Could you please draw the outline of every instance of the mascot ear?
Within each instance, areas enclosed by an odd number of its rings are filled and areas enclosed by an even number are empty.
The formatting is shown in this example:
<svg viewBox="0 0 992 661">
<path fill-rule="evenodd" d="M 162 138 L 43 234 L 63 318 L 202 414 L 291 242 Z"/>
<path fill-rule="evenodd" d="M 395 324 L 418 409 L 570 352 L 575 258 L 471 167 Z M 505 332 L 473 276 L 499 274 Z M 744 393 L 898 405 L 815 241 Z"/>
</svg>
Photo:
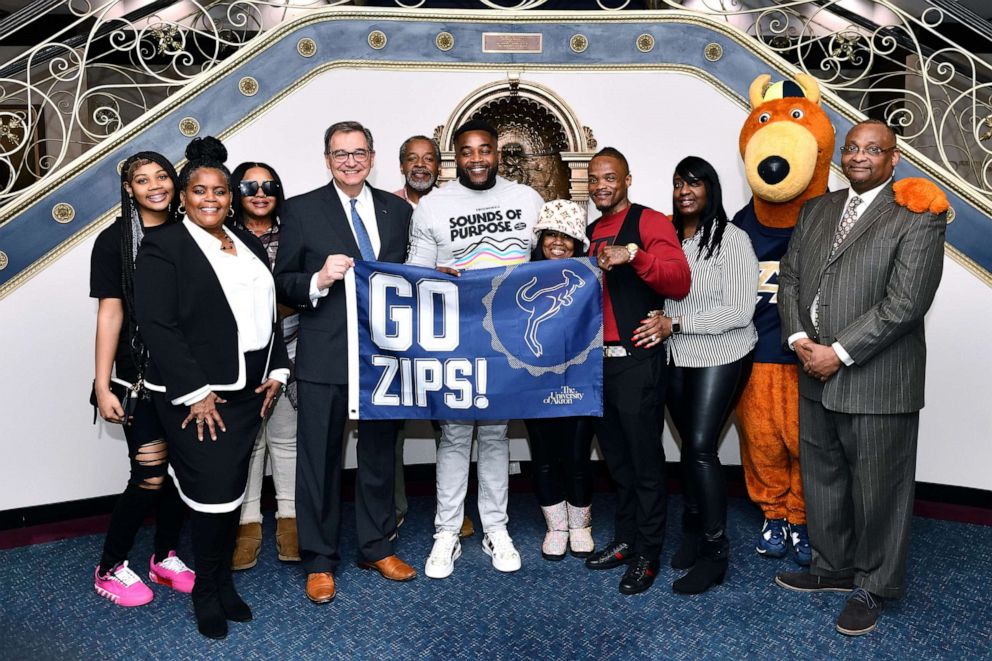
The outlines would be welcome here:
<svg viewBox="0 0 992 661">
<path fill-rule="evenodd" d="M 768 87 L 772 77 L 768 74 L 762 74 L 755 79 L 752 83 L 749 90 L 749 98 L 752 109 L 757 107 L 764 102 L 764 94 Z"/>
<path fill-rule="evenodd" d="M 821 96 L 819 86 L 817 80 L 813 77 L 804 73 L 798 73 L 796 76 L 796 81 L 802 90 L 806 98 L 812 103 L 819 104 Z"/>
</svg>

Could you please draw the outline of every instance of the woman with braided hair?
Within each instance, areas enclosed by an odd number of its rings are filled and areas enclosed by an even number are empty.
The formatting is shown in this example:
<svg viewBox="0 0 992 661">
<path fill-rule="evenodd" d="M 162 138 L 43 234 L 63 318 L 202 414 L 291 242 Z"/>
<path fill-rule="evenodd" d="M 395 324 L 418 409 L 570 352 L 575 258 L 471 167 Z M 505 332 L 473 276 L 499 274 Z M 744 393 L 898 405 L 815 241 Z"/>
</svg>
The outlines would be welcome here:
<svg viewBox="0 0 992 661">
<path fill-rule="evenodd" d="M 154 152 L 139 152 L 126 160 L 121 169 L 121 216 L 96 238 L 91 259 L 91 297 L 99 299 L 96 336 L 94 395 L 99 414 L 108 422 L 123 425 L 131 466 L 127 487 L 117 501 L 106 536 L 102 557 L 95 573 L 95 591 L 120 606 L 140 606 L 152 600 L 154 594 L 128 566 L 127 558 L 138 530 L 150 510 L 158 504 L 157 524 L 149 573 L 150 580 L 183 592 L 191 592 L 195 576 L 175 554 L 185 509 L 172 482 L 166 479 L 168 451 L 162 426 L 149 397 L 136 394 L 132 387 L 142 379 L 146 354 L 137 331 L 134 309 L 134 261 L 143 237 L 178 221 L 177 173 L 166 157 Z M 111 390 L 112 383 L 119 394 L 123 388 L 131 389 L 133 408 L 125 414 L 124 401 Z"/>
<path fill-rule="evenodd" d="M 199 632 L 209 638 L 224 638 L 228 631 L 228 621 L 244 622 L 252 619 L 252 611 L 235 590 L 231 568 L 240 508 L 245 497 L 251 453 L 262 422 L 289 375 L 289 361 L 276 309 L 275 287 L 265 249 L 253 234 L 225 221 L 233 215 L 230 173 L 224 164 L 228 151 L 218 139 L 209 136 L 192 140 L 186 149 L 187 163 L 180 176 L 179 188 L 186 219 L 146 238 L 138 255 L 135 276 L 136 314 L 151 360 L 145 381 L 163 425 L 170 452 L 169 470 L 184 501 L 190 506 L 194 561 L 197 575 L 191 598 Z"/>
</svg>

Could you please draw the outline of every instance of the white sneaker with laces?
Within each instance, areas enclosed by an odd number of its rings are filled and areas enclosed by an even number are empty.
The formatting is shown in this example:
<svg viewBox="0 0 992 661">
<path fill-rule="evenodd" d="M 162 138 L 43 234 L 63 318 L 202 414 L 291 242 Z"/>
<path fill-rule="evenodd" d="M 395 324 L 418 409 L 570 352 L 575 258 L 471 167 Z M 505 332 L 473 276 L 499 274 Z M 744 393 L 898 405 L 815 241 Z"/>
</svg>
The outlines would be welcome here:
<svg viewBox="0 0 992 661">
<path fill-rule="evenodd" d="M 484 552 L 492 558 L 493 567 L 502 572 L 515 572 L 521 568 L 521 558 L 506 530 L 498 530 L 487 533 L 484 537 L 482 543 Z"/>
<path fill-rule="evenodd" d="M 457 532 L 442 530 L 434 535 L 435 542 L 425 564 L 425 575 L 430 578 L 439 579 L 447 578 L 452 574 L 454 562 L 461 556 L 461 546 Z"/>
</svg>

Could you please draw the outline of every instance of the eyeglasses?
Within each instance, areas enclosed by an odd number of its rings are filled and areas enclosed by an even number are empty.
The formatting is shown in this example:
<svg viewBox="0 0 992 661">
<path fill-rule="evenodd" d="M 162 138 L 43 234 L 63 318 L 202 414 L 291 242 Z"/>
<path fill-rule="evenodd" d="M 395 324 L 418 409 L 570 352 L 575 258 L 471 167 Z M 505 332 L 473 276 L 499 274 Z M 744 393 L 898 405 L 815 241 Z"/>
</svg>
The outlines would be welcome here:
<svg viewBox="0 0 992 661">
<path fill-rule="evenodd" d="M 358 163 L 365 163 L 369 159 L 371 152 L 368 150 L 362 149 L 358 149 L 353 151 L 337 150 L 329 153 L 335 163 L 344 163 L 351 157 Z"/>
<path fill-rule="evenodd" d="M 247 197 L 255 196 L 260 188 L 265 196 L 276 196 L 279 189 L 279 183 L 273 180 L 267 180 L 262 182 L 254 181 L 241 181 L 239 185 L 239 189 L 242 196 Z"/>
<path fill-rule="evenodd" d="M 841 154 L 857 155 L 857 154 L 862 152 L 871 157 L 877 157 L 886 152 L 897 149 L 897 146 L 893 146 L 888 148 L 881 148 L 875 145 L 872 145 L 864 148 L 860 148 L 855 145 L 844 145 L 839 148 Z"/>
</svg>

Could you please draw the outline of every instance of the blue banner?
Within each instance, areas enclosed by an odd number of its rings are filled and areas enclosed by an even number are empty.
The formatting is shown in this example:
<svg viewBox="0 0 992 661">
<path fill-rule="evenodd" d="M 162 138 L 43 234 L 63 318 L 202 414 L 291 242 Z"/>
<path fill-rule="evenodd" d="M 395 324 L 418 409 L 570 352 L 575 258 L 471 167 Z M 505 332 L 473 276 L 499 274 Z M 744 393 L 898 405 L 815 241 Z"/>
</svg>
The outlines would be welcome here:
<svg viewBox="0 0 992 661">
<path fill-rule="evenodd" d="M 602 414 L 602 274 L 589 258 L 541 261 L 508 267 L 465 271 L 457 278 L 432 269 L 387 263 L 357 261 L 346 279 L 349 301 L 349 412 L 352 419 L 496 420 Z"/>
</svg>

